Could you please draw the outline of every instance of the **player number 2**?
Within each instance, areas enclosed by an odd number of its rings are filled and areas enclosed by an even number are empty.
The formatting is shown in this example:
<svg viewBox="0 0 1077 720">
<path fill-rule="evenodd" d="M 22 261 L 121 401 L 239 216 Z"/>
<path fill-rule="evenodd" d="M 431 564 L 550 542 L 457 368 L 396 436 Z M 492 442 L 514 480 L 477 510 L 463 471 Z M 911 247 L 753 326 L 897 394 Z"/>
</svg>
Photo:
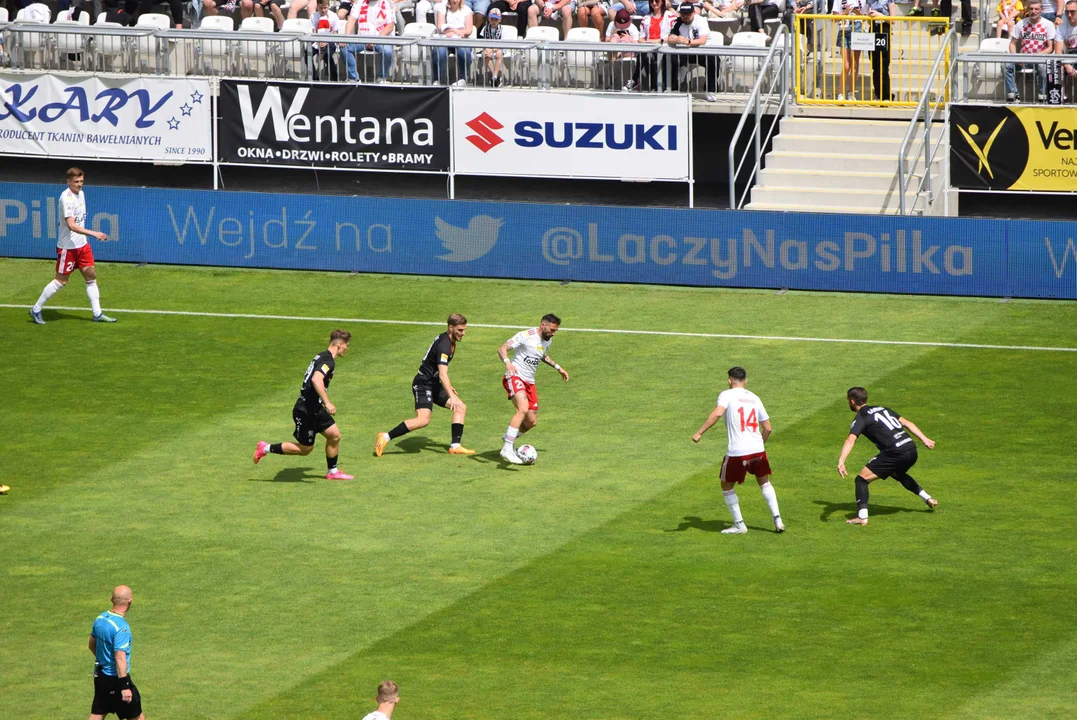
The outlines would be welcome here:
<svg viewBox="0 0 1077 720">
<path fill-rule="evenodd" d="M 741 432 L 748 430 L 754 432 L 758 431 L 759 424 L 757 418 L 756 410 L 752 409 L 746 418 L 743 407 L 738 407 L 737 410 L 740 421 L 740 428 Z"/>
</svg>

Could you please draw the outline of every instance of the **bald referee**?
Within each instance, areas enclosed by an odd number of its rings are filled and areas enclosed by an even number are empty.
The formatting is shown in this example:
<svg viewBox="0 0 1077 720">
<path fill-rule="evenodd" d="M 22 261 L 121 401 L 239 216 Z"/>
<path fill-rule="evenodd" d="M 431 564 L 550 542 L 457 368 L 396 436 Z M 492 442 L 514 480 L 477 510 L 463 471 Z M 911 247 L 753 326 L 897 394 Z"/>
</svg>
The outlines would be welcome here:
<svg viewBox="0 0 1077 720">
<path fill-rule="evenodd" d="M 94 685 L 95 691 L 89 720 L 101 720 L 112 712 L 122 720 L 144 720 L 139 693 L 130 676 L 132 641 L 131 629 L 125 618 L 134 598 L 130 587 L 122 585 L 115 588 L 111 596 L 112 608 L 102 613 L 95 619 L 88 643 L 89 651 L 95 655 Z"/>
</svg>

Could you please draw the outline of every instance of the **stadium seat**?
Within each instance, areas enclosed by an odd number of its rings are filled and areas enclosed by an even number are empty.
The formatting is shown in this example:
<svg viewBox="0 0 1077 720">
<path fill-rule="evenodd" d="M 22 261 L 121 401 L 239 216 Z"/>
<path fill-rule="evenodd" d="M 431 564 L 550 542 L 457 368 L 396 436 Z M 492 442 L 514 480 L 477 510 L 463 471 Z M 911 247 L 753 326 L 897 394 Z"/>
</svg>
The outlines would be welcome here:
<svg viewBox="0 0 1077 720">
<path fill-rule="evenodd" d="M 725 39 L 724 35 L 716 32 L 712 32 L 708 34 L 705 45 L 719 47 L 725 45 Z"/>
<path fill-rule="evenodd" d="M 81 57 L 85 51 L 87 36 L 79 34 L 70 34 L 58 33 L 53 36 L 55 41 L 56 68 L 60 66 L 65 60 L 70 60 L 72 55 L 77 55 L 80 62 L 85 58 Z M 89 13 L 81 12 L 78 21 L 68 20 L 57 20 L 53 25 L 54 29 L 66 26 L 80 27 L 89 25 Z"/>
<path fill-rule="evenodd" d="M 550 51 L 548 47 L 545 56 L 546 68 L 540 67 L 540 53 L 538 49 L 531 49 L 527 51 L 527 60 L 521 70 L 528 84 L 532 83 L 532 78 L 537 78 L 541 82 L 550 80 L 549 76 L 553 65 Z M 558 43 L 560 36 L 560 31 L 554 27 L 540 25 L 529 27 L 524 39 L 546 43 Z"/>
<path fill-rule="evenodd" d="M 277 42 L 271 43 L 244 40 L 236 42 L 236 51 L 239 64 L 237 70 L 247 77 L 260 76 L 271 77 L 282 73 L 282 66 L 281 47 Z M 238 30 L 243 32 L 271 34 L 275 32 L 275 21 L 269 17 L 249 17 L 242 20 Z"/>
<path fill-rule="evenodd" d="M 734 34 L 730 44 L 731 47 L 740 47 L 765 48 L 770 41 L 770 37 L 761 33 L 750 31 L 744 31 Z"/>
<path fill-rule="evenodd" d="M 172 26 L 172 20 L 170 16 L 159 13 L 146 13 L 139 16 L 136 22 L 136 27 L 149 27 L 158 30 L 166 30 Z M 138 62 L 143 65 L 148 64 L 148 60 L 155 57 L 158 52 L 158 40 L 151 36 L 137 37 L 138 57 Z"/>
<path fill-rule="evenodd" d="M 0 23 L 7 23 L 9 20 L 9 13 L 6 7 L 0 7 Z"/>
<path fill-rule="evenodd" d="M 416 44 L 399 47 L 397 54 L 401 76 L 405 82 L 417 76 L 423 84 L 429 84 L 433 81 L 429 61 L 424 62 L 424 49 Z M 438 31 L 433 23 L 419 22 L 406 24 L 401 34 L 404 37 L 430 38 Z"/>
<path fill-rule="evenodd" d="M 20 33 L 18 44 L 22 54 L 22 67 L 29 67 L 27 56 L 36 56 L 40 53 L 41 63 L 45 64 L 49 43 L 48 35 L 41 33 Z M 51 19 L 51 11 L 48 5 L 41 3 L 34 3 L 23 8 L 16 13 L 15 23 L 25 23 L 48 24 Z"/>
<path fill-rule="evenodd" d="M 575 27 L 570 29 L 565 39 L 566 41 L 577 42 L 601 42 L 601 36 L 598 29 L 590 27 Z"/>
<path fill-rule="evenodd" d="M 235 46 L 229 38 L 223 38 L 219 40 L 215 39 L 196 40 L 194 44 L 194 63 L 196 68 L 205 74 L 223 74 L 230 72 L 235 58 Z M 200 26 L 201 31 L 225 33 L 231 34 L 235 28 L 233 19 L 228 16 L 217 15 L 204 17 Z M 219 65 L 219 71 L 214 72 Z"/>
<path fill-rule="evenodd" d="M 309 44 L 302 43 L 297 40 L 293 40 L 281 45 L 284 56 L 284 65 L 282 69 L 286 77 L 301 78 L 305 77 L 303 66 L 308 64 Z M 285 19 L 281 29 L 281 33 L 291 33 L 304 35 L 312 33 L 312 29 L 309 19 L 301 18 Z"/>
<path fill-rule="evenodd" d="M 1003 86 L 1003 71 L 1004 65 L 1000 63 L 972 63 L 969 78 L 968 99 L 989 100 L 1000 100 L 1005 97 Z M 978 52 L 988 54 L 1009 54 L 1009 48 L 1010 40 L 1005 38 L 986 38 L 981 41 Z"/>
<path fill-rule="evenodd" d="M 121 72 L 127 70 L 129 42 L 127 38 L 111 35 L 93 36 L 93 68 L 106 72 L 117 71 Z M 118 23 L 110 22 L 105 19 L 107 15 L 103 13 L 98 16 L 94 25 L 100 27 L 123 27 Z M 117 69 L 115 66 L 118 58 L 121 66 Z"/>
</svg>

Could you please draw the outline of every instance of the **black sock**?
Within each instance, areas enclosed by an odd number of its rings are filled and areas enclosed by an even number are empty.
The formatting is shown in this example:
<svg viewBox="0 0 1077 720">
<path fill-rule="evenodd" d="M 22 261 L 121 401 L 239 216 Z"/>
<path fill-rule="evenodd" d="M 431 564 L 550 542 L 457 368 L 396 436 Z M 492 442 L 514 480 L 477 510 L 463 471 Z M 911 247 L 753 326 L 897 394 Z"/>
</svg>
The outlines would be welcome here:
<svg viewBox="0 0 1077 720">
<path fill-rule="evenodd" d="M 402 422 L 388 432 L 390 440 L 395 439 L 404 435 L 410 432 L 405 423 Z"/>
<path fill-rule="evenodd" d="M 284 454 L 282 448 L 281 442 L 276 444 L 271 444 L 269 450 L 270 454 Z"/>
<path fill-rule="evenodd" d="M 893 477 L 900 483 L 910 492 L 919 495 L 923 488 L 909 475 L 906 472 Z"/>
<path fill-rule="evenodd" d="M 867 480 L 858 475 L 855 479 L 855 493 L 858 510 L 867 511 L 869 495 L 869 484 Z"/>
<path fill-rule="evenodd" d="M 462 442 L 462 438 L 464 427 L 463 423 L 451 423 L 451 440 L 452 444 L 459 444 Z"/>
<path fill-rule="evenodd" d="M 338 456 L 331 457 L 327 456 L 326 458 L 327 466 L 328 471 L 332 471 L 337 468 L 337 464 Z"/>
</svg>

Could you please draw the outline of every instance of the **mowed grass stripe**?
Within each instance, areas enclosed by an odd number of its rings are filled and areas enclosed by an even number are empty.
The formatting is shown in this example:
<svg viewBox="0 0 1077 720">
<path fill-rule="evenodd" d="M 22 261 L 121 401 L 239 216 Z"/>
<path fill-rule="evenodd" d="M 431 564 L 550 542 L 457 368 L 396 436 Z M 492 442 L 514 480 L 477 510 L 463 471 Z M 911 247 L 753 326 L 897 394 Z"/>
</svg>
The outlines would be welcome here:
<svg viewBox="0 0 1077 720">
<path fill-rule="evenodd" d="M 562 566 L 560 558 L 575 554 L 595 540 L 596 547 L 582 553 L 605 552 L 609 530 L 682 492 L 677 489 L 686 484 L 707 488 L 710 512 L 695 511 L 707 517 L 703 524 L 710 530 L 725 527 L 726 510 L 714 480 L 725 442 L 723 428 L 718 425 L 701 448 L 692 445 L 689 436 L 710 410 L 713 392 L 704 395 L 692 397 L 695 415 L 678 406 L 660 437 L 641 441 L 641 450 L 680 456 L 677 465 L 688 471 L 671 479 L 666 472 L 653 479 L 652 493 L 633 503 L 615 517 L 586 530 L 501 577 L 496 577 L 455 603 L 415 619 L 414 625 L 388 636 L 319 673 L 306 676 L 296 685 L 239 716 L 246 720 L 260 718 L 349 717 L 357 711 L 349 699 L 374 676 L 407 676 L 409 657 L 396 651 L 402 645 L 423 658 L 444 658 L 451 664 L 445 668 L 424 665 L 421 672 L 410 677 L 413 685 L 429 684 L 426 689 L 416 689 L 410 716 L 424 718 L 534 716 L 550 713 L 550 707 L 538 701 L 521 710 L 519 697 L 537 691 L 516 664 L 526 667 L 529 659 L 549 672 L 557 662 L 556 655 L 522 651 L 528 660 L 516 655 L 486 664 L 472 656 L 479 650 L 462 651 L 449 634 L 438 629 L 444 623 L 468 636 L 462 642 L 482 647 L 483 624 L 525 615 L 540 623 L 543 613 L 558 615 L 557 604 L 583 609 L 589 604 L 574 593 L 574 583 L 586 580 L 569 563 Z M 748 352 L 738 348 L 745 363 L 759 371 L 753 387 L 764 397 L 780 437 L 789 435 L 795 427 L 814 418 L 820 406 L 831 407 L 835 393 L 844 393 L 843 379 L 830 378 L 800 389 L 796 401 L 779 389 L 793 383 L 813 357 L 809 349 L 778 355 L 773 347 Z M 879 348 L 857 348 L 846 355 L 842 369 L 870 367 L 884 374 L 898 373 L 903 367 L 933 353 L 926 349 L 887 358 Z M 478 694 L 484 706 L 467 714 L 456 693 L 468 693 L 470 673 L 484 667 L 491 677 L 510 682 L 511 687 L 486 687 Z M 769 515 L 756 487 L 742 489 L 742 506 L 755 535 L 771 536 Z M 795 511 L 801 491 L 785 480 L 790 473 L 780 471 L 777 481 L 793 527 L 801 530 L 806 521 Z M 616 459 L 608 471 L 621 476 L 638 470 L 635 456 Z M 697 524 L 673 513 L 661 532 L 690 529 Z M 507 643 L 526 643 L 527 628 L 515 627 L 500 640 L 499 650 Z M 486 611 L 477 609 L 491 596 L 502 598 L 507 607 Z M 559 588 L 544 595 L 545 605 L 530 600 L 537 585 Z M 773 454 L 775 464 L 785 463 L 793 452 L 779 444 Z M 626 543 L 611 551 L 616 558 L 629 550 Z M 584 492 L 577 477 L 567 492 Z M 451 677 L 459 684 L 449 688 L 441 685 Z M 466 661 L 453 658 L 458 651 L 468 656 Z M 860 375 L 863 381 L 873 385 L 874 377 Z M 505 706 L 498 706 L 497 696 L 504 694 Z M 604 430 L 601 443 L 610 442 Z M 557 685 L 552 677 L 542 682 Z M 593 714 L 584 717 L 614 717 Z"/>
<path fill-rule="evenodd" d="M 1039 352 L 1077 352 L 1077 348 L 940 342 L 942 341 L 924 341 L 818 337 L 679 332 L 675 331 L 602 328 L 579 328 L 565 327 L 565 333 L 619 334 L 658 337 L 687 337 L 715 339 L 755 340 L 785 342 L 804 342 L 898 346 L 940 347 L 971 349 L 1030 351 Z M 110 312 L 121 314 L 148 314 L 153 315 L 268 320 L 279 321 L 324 322 L 348 324 L 405 325 L 444 327 L 445 323 L 437 321 L 425 321 L 359 318 L 264 315 L 243 313 L 203 312 L 151 309 L 110 308 Z M 518 330 L 529 326 L 525 323 L 510 325 L 503 325 L 480 323 L 470 323 L 469 327 Z M 58 306 L 50 308 L 56 310 L 74 311 L 84 309 L 76 306 Z M 0 308 L 27 309 L 28 305 L 0 304 Z"/>
<path fill-rule="evenodd" d="M 632 510 L 450 607 L 243 717 L 351 717 L 364 706 L 349 703 L 355 692 L 391 675 L 405 686 L 409 718 L 547 717 L 567 713 L 580 717 L 714 717 L 734 711 L 738 717 L 952 717 L 955 703 L 967 702 L 972 709 L 956 717 L 1064 717 L 1073 706 L 1072 666 L 1051 663 L 1059 675 L 1051 676 L 1044 661 L 1072 655 L 1074 608 L 1056 605 L 1073 590 L 1074 581 L 1052 569 L 1054 554 L 1067 552 L 1069 538 L 1053 531 L 1065 511 L 1039 499 L 1049 481 L 1000 486 L 1022 462 L 1018 456 L 985 468 L 967 465 L 983 431 L 972 423 L 954 425 L 911 412 L 919 402 L 956 402 L 964 392 L 956 384 L 936 397 L 923 398 L 925 377 L 949 379 L 962 370 L 935 352 L 870 384 L 878 393 L 919 420 L 940 442 L 940 452 L 924 453 L 915 473 L 945 503 L 934 515 L 893 481 L 873 485 L 874 524 L 867 531 L 843 525 L 854 510 L 850 483 L 830 474 L 838 443 L 826 428 L 845 425 L 848 409 L 834 401 L 787 429 L 772 446 L 779 495 L 790 531 L 783 536 L 753 530 L 744 538 L 722 538 L 716 531 L 729 524 L 712 469 L 695 474 Z M 748 524 L 765 530 L 768 514 L 755 488 L 744 487 L 739 494 Z M 1047 476 L 1068 472 L 1067 459 L 1054 457 L 1040 469 Z M 1002 359 L 987 371 L 1004 371 L 1010 360 Z M 985 407 L 997 401 L 986 396 L 975 403 Z M 1051 386 L 1042 378 L 1028 392 Z"/>
<path fill-rule="evenodd" d="M 27 521 L 9 526 L 27 547 L 85 547 L 85 555 L 68 551 L 68 566 L 95 569 L 74 583 L 76 607 L 56 608 L 56 617 L 82 617 L 96 608 L 95 587 L 107 585 L 113 578 L 111 529 L 98 521 L 114 502 L 108 490 L 127 497 L 138 543 L 130 553 L 132 582 L 142 588 L 143 628 L 153 655 L 140 657 L 140 675 L 153 687 L 166 715 L 196 717 L 222 677 L 231 678 L 234 708 L 293 677 L 296 666 L 311 670 L 393 632 L 651 496 L 662 484 L 680 479 L 689 454 L 679 450 L 675 461 L 649 459 L 656 431 L 658 446 L 685 441 L 681 404 L 661 395 L 668 375 L 656 375 L 648 364 L 621 379 L 657 403 L 644 409 L 643 425 L 627 426 L 628 435 L 605 431 L 601 442 L 572 442 L 571 437 L 590 415 L 584 409 L 612 402 L 602 371 L 609 357 L 630 353 L 635 343 L 625 340 L 573 348 L 578 377 L 573 385 L 545 384 L 546 418 L 537 442 L 553 448 L 538 468 L 508 473 L 514 485 L 495 488 L 496 470 L 481 464 L 460 478 L 445 472 L 446 456 L 431 456 L 422 467 L 431 478 L 399 485 L 363 481 L 356 490 L 291 483 L 246 486 L 242 481 L 311 466 L 307 477 L 319 478 L 321 454 L 256 469 L 246 463 L 254 440 L 272 423 L 282 431 L 295 390 L 276 390 L 266 398 L 136 453 L 45 499 L 34 502 Z M 398 385 L 380 377 L 367 388 L 361 352 L 344 358 L 332 391 L 341 407 L 403 405 L 412 362 L 397 370 Z M 476 435 L 499 433 L 506 413 L 501 395 L 480 394 L 479 347 L 496 345 L 482 331 L 469 336 L 453 372 L 480 422 L 468 426 Z M 247 366 L 221 362 L 221 380 L 235 394 L 263 397 L 262 379 L 281 385 L 275 362 L 262 367 L 240 387 Z M 56 698 L 76 702 L 82 658 L 77 644 L 52 645 L 57 666 L 72 669 L 53 689 Z M 666 372 L 690 376 L 711 343 L 698 340 L 668 341 Z M 777 360 L 742 356 L 767 379 L 761 385 L 793 382 L 810 352 Z M 317 587 L 319 622 L 314 630 L 286 632 L 294 600 L 308 587 Z M 410 361 L 426 333 L 411 331 L 376 367 L 393 367 L 395 356 Z M 389 455 L 380 461 L 348 455 L 361 480 L 403 461 Z M 74 509 L 61 529 L 33 523 L 58 507 Z M 678 389 L 707 413 L 714 390 Z M 199 597 L 219 597 L 210 622 L 198 621 Z M 327 577 L 347 576 L 354 562 L 364 578 L 326 582 Z M 277 505 L 308 489 L 295 506 L 282 513 Z M 199 332 L 213 348 L 217 340 L 208 326 Z M 241 323 L 231 330 L 242 339 L 251 329 Z M 579 468 L 585 467 L 596 476 L 580 483 Z M 771 412 L 788 412 L 776 397 Z M 46 595 L 50 580 L 32 588 Z M 643 474 L 625 478 L 626 466 Z M 436 437 L 447 429 L 435 427 L 428 435 Z M 543 521 L 553 509 L 556 523 Z M 280 652 L 290 663 L 274 663 Z M 865 362 L 877 349 L 865 348 Z M 571 419 L 561 403 L 573 407 Z M 33 565 L 32 556 L 16 564 Z"/>
</svg>

